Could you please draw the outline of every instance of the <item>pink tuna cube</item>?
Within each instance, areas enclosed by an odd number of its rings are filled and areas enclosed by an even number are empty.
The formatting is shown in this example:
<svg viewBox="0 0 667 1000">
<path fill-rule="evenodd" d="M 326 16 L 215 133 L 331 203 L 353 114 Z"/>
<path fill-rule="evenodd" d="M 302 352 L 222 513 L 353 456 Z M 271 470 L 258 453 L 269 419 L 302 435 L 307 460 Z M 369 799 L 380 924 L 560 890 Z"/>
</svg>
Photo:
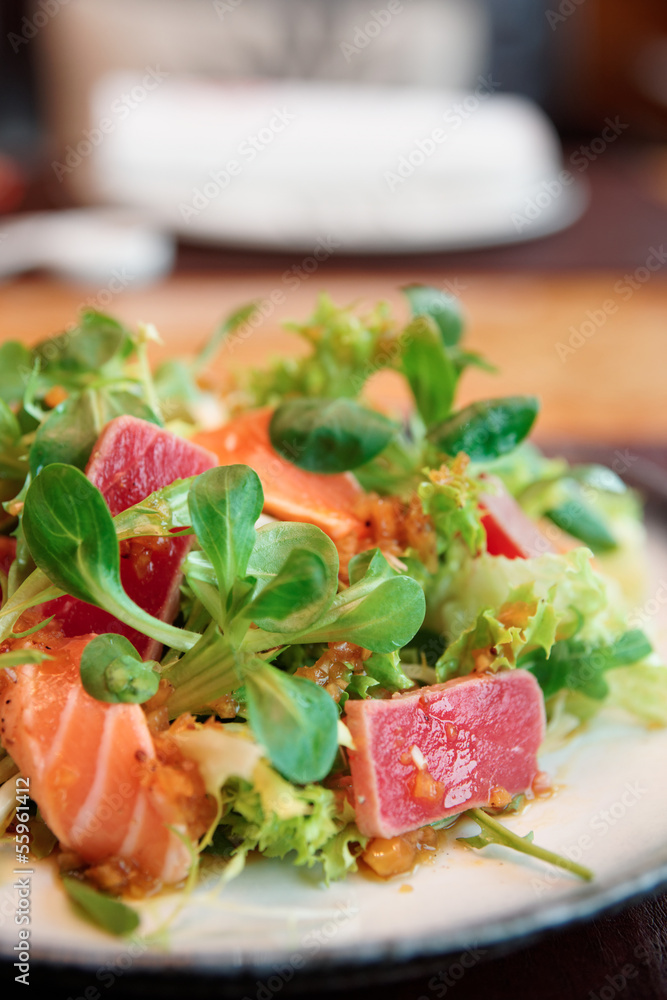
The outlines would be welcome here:
<svg viewBox="0 0 667 1000">
<path fill-rule="evenodd" d="M 357 748 L 349 753 L 358 827 L 365 836 L 390 838 L 469 809 L 487 805 L 505 791 L 510 797 L 529 789 L 537 771 L 537 752 L 545 732 L 545 712 L 542 692 L 532 673 L 518 669 L 494 674 L 473 675 L 384 700 L 348 700 L 345 719 Z"/>
</svg>

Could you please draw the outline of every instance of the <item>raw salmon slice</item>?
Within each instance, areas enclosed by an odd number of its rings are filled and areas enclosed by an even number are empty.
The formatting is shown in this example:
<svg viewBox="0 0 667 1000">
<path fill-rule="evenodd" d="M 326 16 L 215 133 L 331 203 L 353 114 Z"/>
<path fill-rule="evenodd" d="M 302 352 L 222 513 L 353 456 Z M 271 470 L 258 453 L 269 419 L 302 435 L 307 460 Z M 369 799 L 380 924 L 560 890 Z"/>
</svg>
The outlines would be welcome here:
<svg viewBox="0 0 667 1000">
<path fill-rule="evenodd" d="M 348 700 L 345 719 L 355 743 L 355 750 L 349 752 L 358 827 L 365 836 L 390 838 L 471 808 L 486 806 L 502 792 L 512 797 L 529 789 L 537 772 L 537 752 L 545 733 L 544 701 L 537 681 L 529 672 L 518 669 L 491 675 L 476 675 L 457 679 L 387 700 Z"/>
<path fill-rule="evenodd" d="M 306 471 L 289 462 L 276 452 L 270 442 L 268 429 L 273 411 L 268 407 L 243 414 L 220 428 L 195 435 L 192 441 L 216 454 L 219 465 L 246 464 L 256 471 L 262 483 L 265 498 L 264 511 L 281 520 L 309 522 L 319 527 L 335 541 L 353 532 L 361 533 L 363 525 L 354 508 L 364 492 L 352 474 L 319 474 Z"/>
<path fill-rule="evenodd" d="M 216 465 L 216 455 L 151 423 L 130 416 L 120 416 L 109 422 L 98 439 L 86 469 L 87 476 L 101 491 L 113 516 L 142 500 L 152 492 L 179 479 L 199 474 Z M 151 536 L 121 542 L 121 580 L 128 595 L 147 612 L 163 621 L 172 621 L 178 609 L 182 562 L 191 544 L 191 538 L 170 539 Z M 108 613 L 73 597 L 65 596 L 41 606 L 40 614 L 44 617 L 55 615 L 66 635 L 71 637 L 93 633 L 115 632 L 127 636 L 144 659 L 156 658 L 161 644 L 131 628 Z"/>
<path fill-rule="evenodd" d="M 24 775 L 30 777 L 30 796 L 37 801 L 45 821 L 61 843 L 77 852 L 91 866 L 112 858 L 124 859 L 155 879 L 171 885 L 186 876 L 191 856 L 186 845 L 167 825 L 191 839 L 199 838 L 212 818 L 213 810 L 196 766 L 185 764 L 172 775 L 167 774 L 168 766 L 158 758 L 142 707 L 131 704 L 110 704 L 98 701 L 84 692 L 79 675 L 79 663 L 83 649 L 93 636 L 64 640 L 45 636 L 39 645 L 51 652 L 53 659 L 0 672 L 0 734 L 2 742 Z"/>
</svg>

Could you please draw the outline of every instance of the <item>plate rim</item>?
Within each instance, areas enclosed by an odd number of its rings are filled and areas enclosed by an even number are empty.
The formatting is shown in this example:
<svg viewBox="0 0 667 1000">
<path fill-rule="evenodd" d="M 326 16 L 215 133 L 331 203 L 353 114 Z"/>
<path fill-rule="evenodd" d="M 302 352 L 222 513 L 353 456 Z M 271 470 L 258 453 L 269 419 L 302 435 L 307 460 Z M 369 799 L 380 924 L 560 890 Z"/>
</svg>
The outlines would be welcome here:
<svg viewBox="0 0 667 1000">
<path fill-rule="evenodd" d="M 522 908 L 509 918 L 501 915 L 482 925 L 473 934 L 469 925 L 458 931 L 436 932 L 425 937 L 408 939 L 405 943 L 397 936 L 367 945 L 361 942 L 346 944 L 345 952 L 327 951 L 304 959 L 302 974 L 312 974 L 319 970 L 357 970 L 387 961 L 399 965 L 442 958 L 474 948 L 496 949 L 509 945 L 511 951 L 530 940 L 565 926 L 575 924 L 659 892 L 667 883 L 667 846 L 658 863 L 647 868 L 645 862 L 636 865 L 617 880 L 600 887 L 592 883 L 578 889 L 574 898 L 569 894 L 536 911 L 533 906 Z M 285 948 L 247 954 L 239 949 L 222 957 L 211 952 L 195 955 L 160 950 L 142 954 L 132 960 L 133 971 L 140 973 L 183 973 L 200 977 L 212 975 L 227 978 L 240 975 L 269 973 L 285 958 Z M 58 969 L 75 968 L 80 971 L 90 971 L 109 964 L 112 960 L 108 951 L 94 947 L 70 952 L 57 945 L 37 946 L 32 952 L 31 962 L 48 964 Z M 9 942 L 0 941 L 0 959 L 11 959 L 13 955 Z M 118 939 L 119 951 L 124 939 Z"/>
</svg>

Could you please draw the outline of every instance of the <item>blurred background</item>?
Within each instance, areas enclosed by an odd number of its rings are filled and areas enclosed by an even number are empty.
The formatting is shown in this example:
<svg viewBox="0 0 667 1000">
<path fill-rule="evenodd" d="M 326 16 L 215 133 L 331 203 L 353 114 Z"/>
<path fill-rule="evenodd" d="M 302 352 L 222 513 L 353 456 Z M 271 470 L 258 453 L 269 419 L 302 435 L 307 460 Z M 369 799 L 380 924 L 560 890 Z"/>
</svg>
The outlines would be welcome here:
<svg viewBox="0 0 667 1000">
<path fill-rule="evenodd" d="M 261 325 L 218 365 L 230 369 L 299 347 L 279 328 L 282 320 L 307 316 L 322 289 L 340 302 L 388 300 L 402 310 L 400 285 L 427 281 L 461 297 L 470 317 L 470 344 L 486 353 L 503 372 L 492 385 L 484 372 L 465 376 L 462 401 L 492 392 L 539 392 L 544 400 L 539 433 L 559 439 L 666 441 L 665 381 L 656 358 L 663 357 L 667 218 L 667 5 L 661 0 L 395 0 L 4 0 L 0 7 L 0 339 L 19 336 L 30 342 L 70 323 L 83 303 L 107 310 L 133 323 L 142 318 L 156 322 L 171 352 L 193 349 L 226 311 L 253 297 L 261 300 Z"/>
<path fill-rule="evenodd" d="M 664 230 L 667 207 L 667 5 L 657 0 L 470 0 L 307 0 L 4 0 L 0 12 L 0 205 L 6 211 L 104 207 L 104 215 L 67 217 L 69 257 L 60 270 L 78 272 L 71 240 L 89 242 L 95 220 L 110 239 L 116 224 L 150 223 L 150 231 L 126 233 L 128 252 L 144 257 L 147 279 L 169 267 L 171 239 L 177 236 L 179 267 L 264 264 L 272 255 L 310 249 L 328 235 L 340 258 L 447 253 L 449 262 L 467 267 L 593 267 L 637 265 Z M 32 231 L 0 260 L 4 272 L 30 268 Z M 85 262 L 80 273 L 107 267 L 106 261 Z"/>
</svg>

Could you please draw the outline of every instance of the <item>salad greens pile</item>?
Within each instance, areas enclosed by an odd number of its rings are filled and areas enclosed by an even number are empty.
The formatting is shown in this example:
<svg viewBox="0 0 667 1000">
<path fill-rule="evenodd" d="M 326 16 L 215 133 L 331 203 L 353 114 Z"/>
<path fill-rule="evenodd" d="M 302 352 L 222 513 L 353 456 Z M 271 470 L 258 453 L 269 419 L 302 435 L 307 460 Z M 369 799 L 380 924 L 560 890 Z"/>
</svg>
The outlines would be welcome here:
<svg viewBox="0 0 667 1000">
<path fill-rule="evenodd" d="M 638 499 L 611 470 L 548 459 L 527 442 L 539 405 L 533 396 L 493 398 L 456 408 L 457 384 L 468 366 L 494 370 L 480 355 L 462 348 L 463 318 L 459 302 L 437 289 L 413 285 L 405 290 L 412 316 L 406 324 L 396 321 L 385 303 L 363 316 L 322 296 L 309 322 L 289 327 L 309 344 L 310 352 L 240 376 L 233 401 L 243 408 L 273 406 L 270 441 L 284 459 L 305 470 L 329 474 L 352 470 L 364 489 L 421 508 L 435 541 L 429 557 L 410 543 L 391 557 L 376 547 L 356 554 L 342 567 L 335 543 L 312 523 L 276 522 L 256 526 L 265 501 L 259 476 L 245 465 L 221 467 L 167 486 L 115 517 L 82 470 L 105 423 L 127 413 L 186 434 L 194 430 L 209 394 L 200 378 L 232 332 L 253 313 L 250 304 L 222 323 L 193 362 L 148 366 L 148 346 L 157 333 L 144 325 L 136 333 L 110 317 L 87 310 L 74 328 L 31 349 L 13 341 L 0 346 L 0 533 L 17 538 L 16 558 L 1 581 L 0 642 L 14 637 L 22 613 L 64 593 L 96 605 L 164 646 L 161 662 L 142 661 L 127 638 L 102 634 L 88 645 L 81 661 L 82 684 L 99 701 L 145 704 L 167 681 L 169 717 L 214 715 L 220 698 L 235 706 L 235 721 L 186 733 L 219 810 L 204 843 L 208 852 L 242 860 L 252 849 L 307 865 L 321 864 L 328 879 L 355 868 L 364 839 L 355 826 L 353 807 L 337 798 L 330 778 L 347 774 L 344 748 L 351 739 L 340 717 L 347 699 L 375 698 L 482 670 L 529 669 L 543 689 L 551 728 L 563 736 L 608 704 L 627 710 L 646 722 L 667 724 L 667 675 L 644 632 L 624 627 L 636 593 L 627 582 L 642 574 L 635 555 L 642 528 Z M 119 540 L 187 533 L 193 544 L 184 564 L 180 614 L 173 625 L 155 619 L 127 596 L 120 579 Z M 579 544 L 570 551 L 516 559 L 488 554 L 479 496 L 492 488 L 490 477 L 497 477 L 530 517 L 568 532 Z M 362 667 L 349 664 L 337 703 L 326 689 L 296 671 L 315 664 L 331 643 L 352 643 L 366 651 Z M 378 412 L 364 394 L 369 379 L 384 368 L 402 375 L 415 403 L 409 417 Z M 482 832 L 469 846 L 500 842 L 541 855 L 476 809 Z M 36 650 L 0 652 L 0 668 L 38 661 L 48 655 Z M 19 634 L 35 634 L 49 619 Z"/>
</svg>

